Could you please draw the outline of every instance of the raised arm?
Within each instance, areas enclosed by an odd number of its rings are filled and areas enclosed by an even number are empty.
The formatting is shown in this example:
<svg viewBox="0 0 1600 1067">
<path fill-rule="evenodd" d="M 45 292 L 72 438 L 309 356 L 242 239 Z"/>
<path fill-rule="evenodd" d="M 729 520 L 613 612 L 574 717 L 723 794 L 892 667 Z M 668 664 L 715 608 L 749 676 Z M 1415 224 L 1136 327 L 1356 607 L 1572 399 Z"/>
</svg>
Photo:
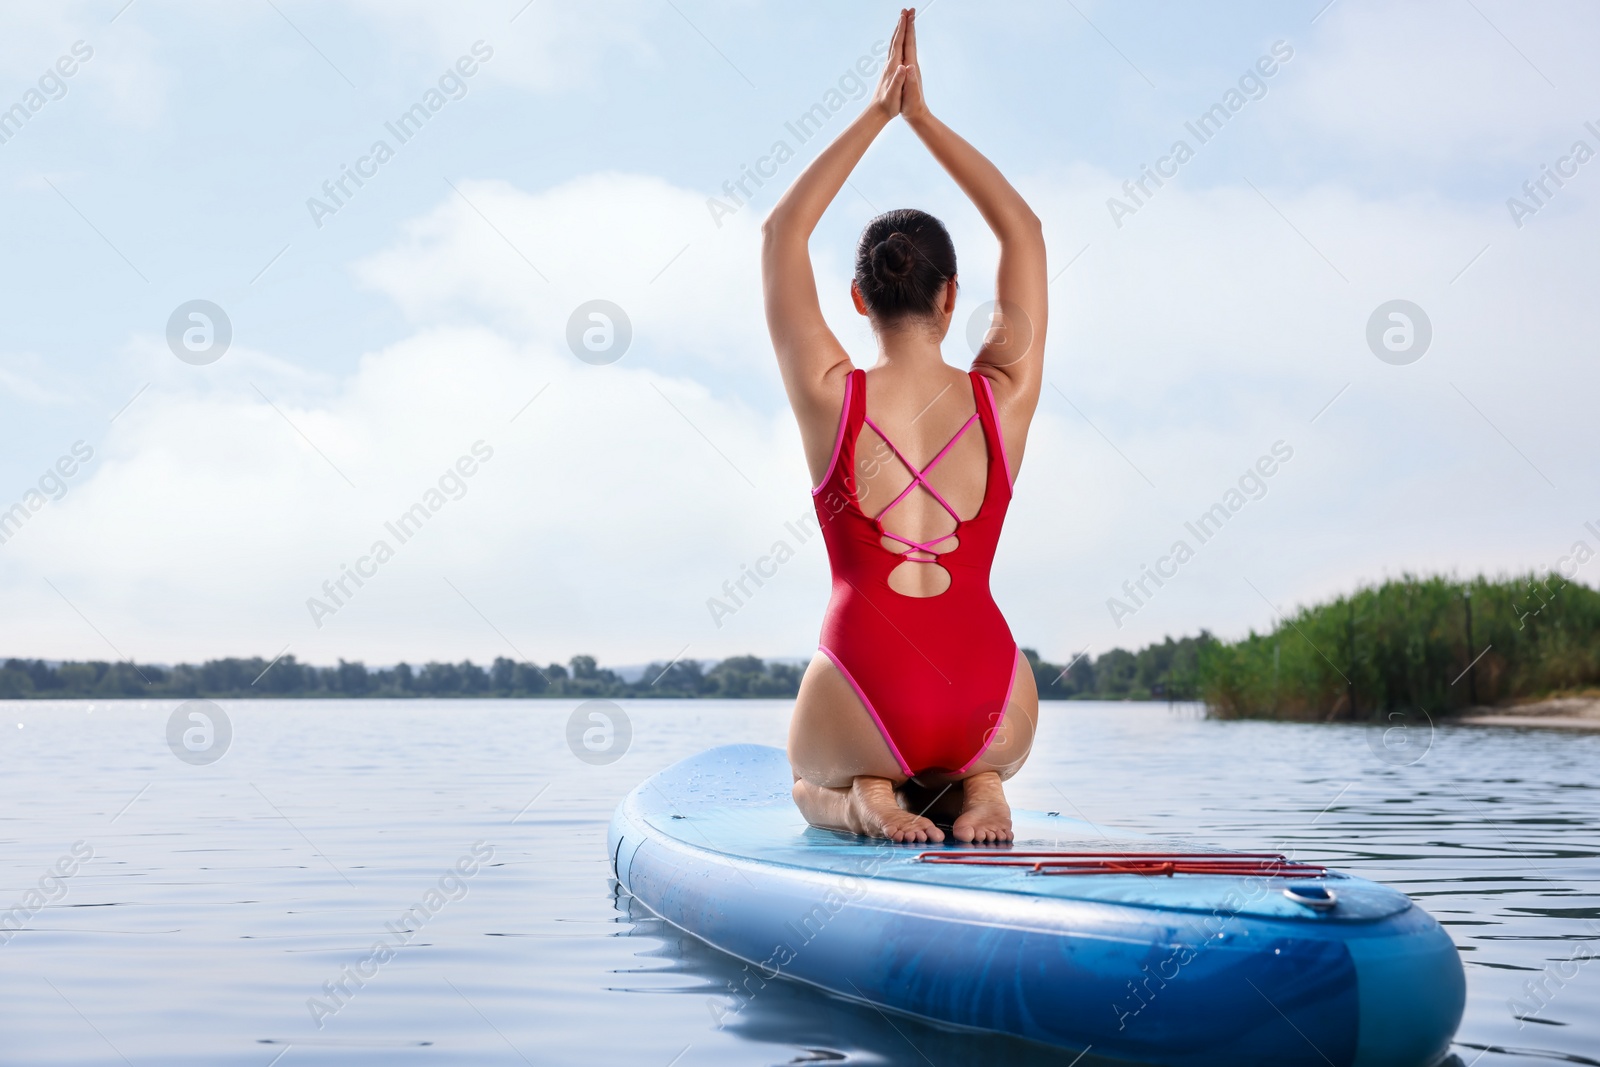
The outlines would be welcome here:
<svg viewBox="0 0 1600 1067">
<path fill-rule="evenodd" d="M 816 225 L 876 136 L 900 110 L 901 89 L 908 72 L 902 62 L 910 18 L 903 11 L 888 51 L 884 70 L 868 107 L 797 177 L 762 224 L 763 247 L 761 260 L 766 318 L 784 383 L 800 425 L 814 480 L 826 469 L 846 376 L 851 368 L 847 353 L 825 322 L 818 299 L 808 244 Z"/>
<path fill-rule="evenodd" d="M 984 155 L 929 112 L 923 95 L 913 19 L 907 22 L 903 60 L 908 70 L 902 94 L 901 114 L 931 153 L 973 203 L 1000 243 L 996 290 L 997 318 L 972 366 L 990 380 L 998 403 L 1007 415 L 1008 428 L 1024 436 L 1041 392 L 1043 353 L 1048 314 L 1046 254 L 1040 221 L 1019 193 Z M 1020 440 L 1012 455 L 1020 459 Z"/>
</svg>

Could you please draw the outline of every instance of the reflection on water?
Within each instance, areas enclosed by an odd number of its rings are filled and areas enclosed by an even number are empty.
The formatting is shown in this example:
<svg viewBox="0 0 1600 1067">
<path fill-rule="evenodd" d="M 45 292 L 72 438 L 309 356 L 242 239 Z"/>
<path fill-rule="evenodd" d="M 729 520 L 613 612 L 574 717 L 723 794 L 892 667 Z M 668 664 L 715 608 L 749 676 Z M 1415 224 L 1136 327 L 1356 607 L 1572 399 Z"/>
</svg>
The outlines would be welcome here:
<svg viewBox="0 0 1600 1067">
<path fill-rule="evenodd" d="M 745 741 L 782 744 L 788 708 L 776 702 L 630 702 L 634 737 L 624 758 L 599 767 L 576 759 L 565 740 L 572 702 L 222 702 L 233 725 L 228 754 L 208 766 L 178 759 L 166 738 L 172 703 L 0 703 L 0 907 L 17 931 L 0 935 L 0 1064 L 321 1065 L 354 1063 L 660 1065 L 1071 1063 L 1071 1057 L 1012 1040 L 943 1030 L 779 980 L 766 982 L 742 1007 L 728 987 L 746 981 L 744 966 L 688 938 L 615 896 L 604 848 L 606 822 L 618 799 L 647 774 L 709 745 Z M 1438 728 L 1397 760 L 1363 728 L 1204 721 L 1193 710 L 1131 705 L 1045 704 L 1036 754 L 1010 788 L 1016 803 L 1116 827 L 1244 849 L 1277 848 L 1400 886 L 1446 924 L 1466 960 L 1470 1000 L 1456 1050 L 1460 1067 L 1600 1064 L 1600 944 L 1599 736 L 1510 729 Z M 471 873 L 445 878 L 475 848 L 494 852 Z"/>
</svg>

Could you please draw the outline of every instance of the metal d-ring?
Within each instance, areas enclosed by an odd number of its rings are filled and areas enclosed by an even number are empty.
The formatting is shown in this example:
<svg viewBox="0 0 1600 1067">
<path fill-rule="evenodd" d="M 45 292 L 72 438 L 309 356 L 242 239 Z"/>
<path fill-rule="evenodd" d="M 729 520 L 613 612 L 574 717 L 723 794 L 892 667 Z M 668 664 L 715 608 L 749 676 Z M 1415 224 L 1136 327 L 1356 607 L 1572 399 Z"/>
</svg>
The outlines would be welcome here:
<svg viewBox="0 0 1600 1067">
<path fill-rule="evenodd" d="M 1332 909 L 1338 904 L 1338 895 L 1334 890 L 1324 885 L 1314 885 L 1294 886 L 1290 885 L 1281 891 L 1290 900 L 1318 911 L 1327 911 Z"/>
</svg>

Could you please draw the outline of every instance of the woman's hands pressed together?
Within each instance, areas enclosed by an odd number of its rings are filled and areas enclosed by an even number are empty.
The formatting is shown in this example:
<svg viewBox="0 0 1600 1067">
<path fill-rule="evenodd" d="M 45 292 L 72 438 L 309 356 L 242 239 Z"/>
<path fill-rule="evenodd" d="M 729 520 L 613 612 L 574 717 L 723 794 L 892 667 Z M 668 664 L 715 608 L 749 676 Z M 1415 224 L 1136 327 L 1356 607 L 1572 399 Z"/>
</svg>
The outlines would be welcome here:
<svg viewBox="0 0 1600 1067">
<path fill-rule="evenodd" d="M 910 22 L 907 9 L 902 9 L 895 29 L 892 35 L 885 63 L 869 106 L 885 123 L 901 112 L 903 88 L 908 73 L 904 57 Z"/>
<path fill-rule="evenodd" d="M 923 95 L 915 41 L 915 8 L 902 9 L 891 40 L 884 67 L 874 92 L 870 107 L 886 122 L 898 114 L 911 122 L 926 116 L 928 112 Z"/>
<path fill-rule="evenodd" d="M 922 119 L 928 117 L 929 113 L 924 96 L 916 45 L 915 24 L 915 9 L 907 9 L 902 12 L 901 25 L 904 31 L 904 47 L 901 61 L 906 71 L 900 99 L 900 115 L 913 125 Z"/>
</svg>

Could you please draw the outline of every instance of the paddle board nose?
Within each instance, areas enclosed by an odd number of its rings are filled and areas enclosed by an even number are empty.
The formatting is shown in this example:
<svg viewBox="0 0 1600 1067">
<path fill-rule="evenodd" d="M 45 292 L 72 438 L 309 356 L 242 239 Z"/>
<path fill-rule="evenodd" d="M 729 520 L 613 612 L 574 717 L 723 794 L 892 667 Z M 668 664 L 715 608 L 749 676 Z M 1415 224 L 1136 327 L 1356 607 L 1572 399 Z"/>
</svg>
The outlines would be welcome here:
<svg viewBox="0 0 1600 1067">
<path fill-rule="evenodd" d="M 1449 1044 L 1463 1016 L 1466 994 L 1464 970 L 1456 947 L 1443 928 L 1430 921 L 1430 927 L 1405 936 L 1351 938 L 1345 944 L 1355 964 L 1359 1012 L 1357 1052 L 1352 1067 L 1412 1067 L 1437 1063 L 1448 1054 Z"/>
</svg>

